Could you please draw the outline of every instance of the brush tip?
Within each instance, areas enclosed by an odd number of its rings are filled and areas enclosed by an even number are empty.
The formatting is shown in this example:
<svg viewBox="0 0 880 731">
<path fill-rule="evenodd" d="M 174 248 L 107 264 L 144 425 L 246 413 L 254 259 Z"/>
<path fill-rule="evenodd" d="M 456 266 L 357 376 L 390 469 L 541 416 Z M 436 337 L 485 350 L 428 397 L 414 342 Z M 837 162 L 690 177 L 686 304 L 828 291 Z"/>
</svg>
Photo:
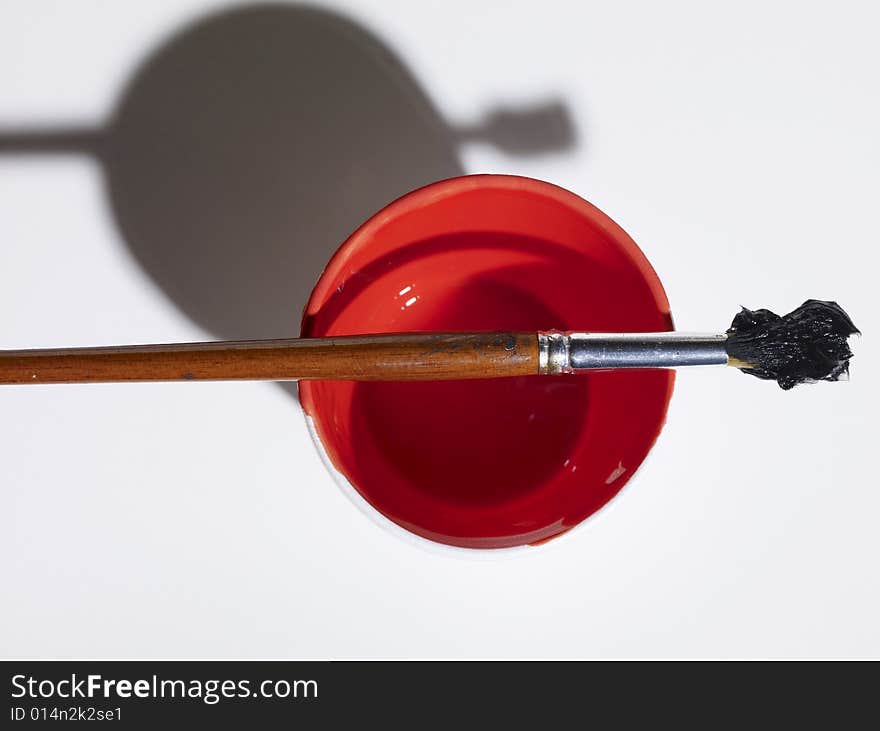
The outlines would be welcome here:
<svg viewBox="0 0 880 731">
<path fill-rule="evenodd" d="M 836 302 L 810 299 L 786 315 L 780 316 L 766 309 L 752 310 L 744 308 L 735 316 L 727 334 L 726 348 L 730 359 L 750 365 L 740 369 L 745 373 L 764 379 L 775 380 L 785 391 L 803 382 L 836 381 L 848 376 L 850 360 L 853 356 L 848 344 L 848 337 L 860 333 L 848 315 Z"/>
</svg>

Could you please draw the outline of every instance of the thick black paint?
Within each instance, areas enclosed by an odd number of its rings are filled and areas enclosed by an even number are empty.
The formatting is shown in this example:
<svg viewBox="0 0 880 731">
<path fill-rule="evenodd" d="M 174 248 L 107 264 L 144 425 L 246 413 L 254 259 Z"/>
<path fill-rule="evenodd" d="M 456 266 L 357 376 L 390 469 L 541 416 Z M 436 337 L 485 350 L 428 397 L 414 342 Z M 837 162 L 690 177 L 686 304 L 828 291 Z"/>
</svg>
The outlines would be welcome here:
<svg viewBox="0 0 880 731">
<path fill-rule="evenodd" d="M 843 309 L 834 301 L 808 300 L 787 315 L 780 316 L 766 309 L 752 311 L 744 308 L 736 316 L 727 332 L 728 336 L 726 347 L 729 356 L 755 366 L 742 371 L 760 378 L 776 380 L 782 389 L 788 390 L 801 383 L 823 380 L 835 381 L 848 374 L 850 358 L 854 357 L 847 343 L 849 336 L 860 333 Z"/>
</svg>

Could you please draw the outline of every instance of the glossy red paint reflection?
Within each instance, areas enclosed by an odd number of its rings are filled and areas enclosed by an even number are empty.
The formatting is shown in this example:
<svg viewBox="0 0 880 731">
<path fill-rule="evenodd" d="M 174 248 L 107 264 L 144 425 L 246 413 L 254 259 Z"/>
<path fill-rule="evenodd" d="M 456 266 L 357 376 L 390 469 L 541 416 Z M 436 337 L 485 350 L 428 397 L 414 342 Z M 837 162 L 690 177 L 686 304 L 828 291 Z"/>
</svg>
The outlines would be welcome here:
<svg viewBox="0 0 880 731">
<path fill-rule="evenodd" d="M 647 454 L 662 427 L 675 376 L 671 371 L 618 371 L 559 377 L 535 377 L 438 383 L 303 382 L 299 395 L 332 462 L 371 505 L 402 527 L 433 541 L 470 548 L 499 548 L 542 542 L 569 529 L 600 508 L 621 489 Z M 658 331 L 672 329 L 667 300 L 655 273 L 631 239 L 600 211 L 568 191 L 539 181 L 511 176 L 468 176 L 438 183 L 408 194 L 373 217 L 340 248 L 312 294 L 303 322 L 303 337 L 409 331 L 526 330 Z"/>
</svg>

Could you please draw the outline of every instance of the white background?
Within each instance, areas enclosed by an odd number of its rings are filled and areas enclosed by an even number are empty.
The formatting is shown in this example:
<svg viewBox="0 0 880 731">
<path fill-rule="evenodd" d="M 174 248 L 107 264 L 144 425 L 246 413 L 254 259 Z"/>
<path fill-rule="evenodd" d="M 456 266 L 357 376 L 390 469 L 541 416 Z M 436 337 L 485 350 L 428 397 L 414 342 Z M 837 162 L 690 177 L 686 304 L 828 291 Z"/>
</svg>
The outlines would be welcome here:
<svg viewBox="0 0 880 731">
<path fill-rule="evenodd" d="M 637 477 L 610 507 L 563 541 L 508 560 L 470 561 L 424 552 L 377 528 L 349 503 L 320 464 L 295 401 L 271 383 L 4 387 L 0 391 L 0 653 L 6 657 L 807 657 L 880 655 L 880 495 L 876 478 L 878 169 L 878 17 L 873 3 L 527 2 L 373 0 L 327 4 L 388 44 L 450 123 L 468 125 L 496 106 L 558 100 L 566 107 L 578 135 L 575 149 L 525 157 L 475 142 L 456 150 L 465 171 L 520 173 L 556 182 L 587 198 L 615 218 L 640 244 L 665 284 L 680 329 L 723 329 L 739 305 L 787 311 L 809 297 L 839 300 L 862 330 L 850 383 L 804 386 L 792 392 L 720 368 L 680 373 L 665 432 Z M 213 335 L 185 316 L 131 257 L 112 218 L 101 167 L 87 156 L 0 156 L 0 348 L 199 340 Z M 99 125 L 108 118 L 135 68 L 167 37 L 225 4 L 176 0 L 116 3 L 5 1 L 0 8 L 0 130 L 66 124 Z"/>
</svg>

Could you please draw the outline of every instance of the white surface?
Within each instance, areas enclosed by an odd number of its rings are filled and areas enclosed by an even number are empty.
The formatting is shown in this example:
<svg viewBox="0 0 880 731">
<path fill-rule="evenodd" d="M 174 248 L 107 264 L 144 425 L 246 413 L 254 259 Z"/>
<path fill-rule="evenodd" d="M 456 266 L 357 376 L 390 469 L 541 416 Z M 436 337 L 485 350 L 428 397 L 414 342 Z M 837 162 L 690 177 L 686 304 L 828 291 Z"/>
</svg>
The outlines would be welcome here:
<svg viewBox="0 0 880 731">
<path fill-rule="evenodd" d="M 188 384 L 124 386 L 4 387 L 1 391 L 0 654 L 5 657 L 430 657 L 879 656 L 880 494 L 876 487 L 877 339 L 877 215 L 880 114 L 876 7 L 871 3 L 629 3 L 393 2 L 335 2 L 332 7 L 369 28 L 397 52 L 447 118 L 468 123 L 496 104 L 558 97 L 568 107 L 578 131 L 577 150 L 537 157 L 509 156 L 481 144 L 460 150 L 466 171 L 519 173 L 551 180 L 586 197 L 616 219 L 640 244 L 664 281 L 679 327 L 709 331 L 724 326 L 740 304 L 788 310 L 808 297 L 839 299 L 862 330 L 850 384 L 803 387 L 789 393 L 732 372 L 710 369 L 680 374 L 665 434 L 628 490 L 585 529 L 563 542 L 511 560 L 475 562 L 428 554 L 377 528 L 350 504 L 321 465 L 296 404 L 274 385 Z M 0 348 L 188 340 L 206 338 L 132 261 L 111 218 L 100 168 L 86 157 L 0 158 Z M 33 124 L 98 123 L 110 112 L 136 63 L 179 26 L 221 5 L 208 2 L 6 2 L 0 7 L 0 129 Z"/>
</svg>

